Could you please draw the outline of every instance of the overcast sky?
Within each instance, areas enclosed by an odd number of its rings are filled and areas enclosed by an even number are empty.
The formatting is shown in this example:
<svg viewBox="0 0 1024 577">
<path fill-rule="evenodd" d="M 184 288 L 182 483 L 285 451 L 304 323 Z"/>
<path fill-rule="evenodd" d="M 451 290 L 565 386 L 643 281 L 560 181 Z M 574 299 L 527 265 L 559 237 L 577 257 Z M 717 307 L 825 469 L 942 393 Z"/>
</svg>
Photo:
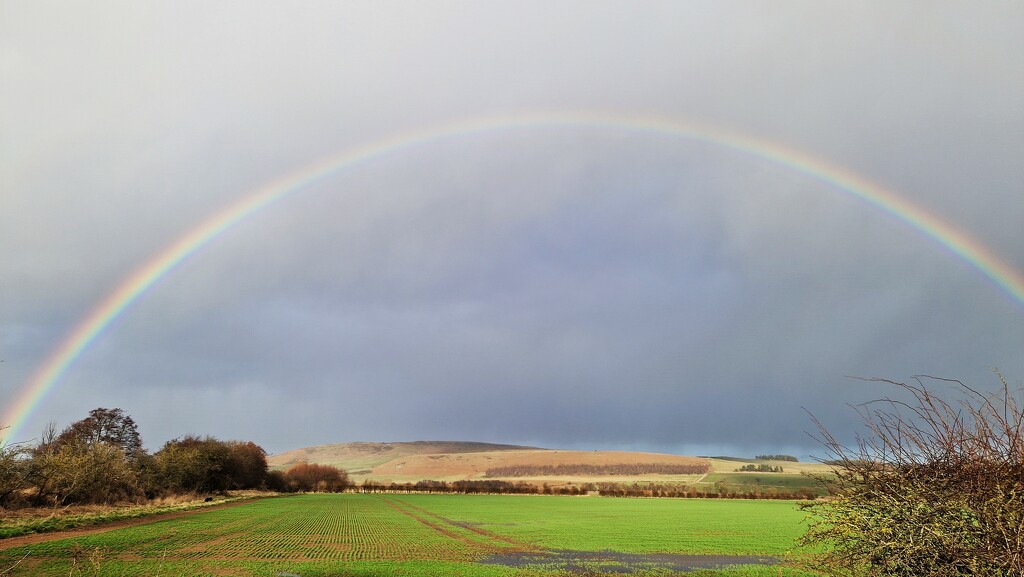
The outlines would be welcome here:
<svg viewBox="0 0 1024 577">
<path fill-rule="evenodd" d="M 458 134 L 378 156 L 305 187 L 226 231 L 156 283 L 86 349 L 24 423 L 19 437 L 31 440 L 51 420 L 61 428 L 97 407 L 120 407 L 135 418 L 149 449 L 188 433 L 254 441 L 271 452 L 332 442 L 448 439 L 587 449 L 639 449 L 684 453 L 818 452 L 808 411 L 841 434 L 857 430 L 852 405 L 892 391 L 850 376 L 904 379 L 924 372 L 992 388 L 997 367 L 1017 387 L 1024 379 L 1024 305 L 936 240 L 859 198 L 785 166 L 717 143 L 600 124 L 572 126 L 539 124 Z M 327 156 L 419 130 L 502 115 L 598 113 L 707 125 L 809 153 L 878 183 L 982 244 L 1015 269 L 1024 271 L 1024 6 L 1015 2 L 262 2 L 0 2 L 0 405 L 3 412 L 66 335 L 131 273 L 188 230 L 266 184 Z"/>
</svg>

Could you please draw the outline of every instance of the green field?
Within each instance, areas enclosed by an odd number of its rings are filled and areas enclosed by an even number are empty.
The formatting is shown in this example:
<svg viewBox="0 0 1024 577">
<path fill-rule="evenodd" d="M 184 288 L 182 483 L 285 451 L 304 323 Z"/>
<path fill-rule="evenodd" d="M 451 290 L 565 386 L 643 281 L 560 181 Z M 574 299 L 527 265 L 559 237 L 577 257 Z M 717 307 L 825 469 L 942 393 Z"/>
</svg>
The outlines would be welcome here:
<svg viewBox="0 0 1024 577">
<path fill-rule="evenodd" d="M 803 529 L 803 515 L 793 502 L 732 500 L 619 499 L 591 497 L 343 494 L 339 495 L 306 495 L 266 499 L 234 507 L 149 523 L 88 536 L 53 541 L 0 551 L 0 575 L 243 576 L 439 575 L 491 576 L 579 574 L 580 569 L 629 570 L 648 575 L 673 575 L 678 567 L 667 562 L 668 555 L 728 555 L 784 558 Z M 723 571 L 690 573 L 724 575 L 804 575 L 798 571 L 772 566 L 747 565 Z"/>
<path fill-rule="evenodd" d="M 713 472 L 703 477 L 702 481 L 698 486 L 714 486 L 721 483 L 729 490 L 734 490 L 741 493 L 751 491 L 769 493 L 773 491 L 784 493 L 789 493 L 800 490 L 808 490 L 819 496 L 826 494 L 825 488 L 816 480 L 805 475 L 782 473 L 736 472 Z"/>
</svg>

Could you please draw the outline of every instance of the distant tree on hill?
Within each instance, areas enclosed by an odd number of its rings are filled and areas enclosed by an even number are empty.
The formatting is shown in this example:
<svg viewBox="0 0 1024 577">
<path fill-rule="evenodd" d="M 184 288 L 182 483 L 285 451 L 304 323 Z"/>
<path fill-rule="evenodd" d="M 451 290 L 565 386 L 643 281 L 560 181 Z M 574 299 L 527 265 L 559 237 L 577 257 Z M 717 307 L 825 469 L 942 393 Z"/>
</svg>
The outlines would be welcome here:
<svg viewBox="0 0 1024 577">
<path fill-rule="evenodd" d="M 784 469 L 780 466 L 775 466 L 761 463 L 763 464 L 749 464 L 739 467 L 736 471 L 743 472 L 755 472 L 778 473 L 782 473 Z"/>
<path fill-rule="evenodd" d="M 758 455 L 754 458 L 757 460 L 775 460 L 780 461 L 799 462 L 797 457 L 789 455 L 781 454 L 770 454 L 766 455 Z"/>
</svg>

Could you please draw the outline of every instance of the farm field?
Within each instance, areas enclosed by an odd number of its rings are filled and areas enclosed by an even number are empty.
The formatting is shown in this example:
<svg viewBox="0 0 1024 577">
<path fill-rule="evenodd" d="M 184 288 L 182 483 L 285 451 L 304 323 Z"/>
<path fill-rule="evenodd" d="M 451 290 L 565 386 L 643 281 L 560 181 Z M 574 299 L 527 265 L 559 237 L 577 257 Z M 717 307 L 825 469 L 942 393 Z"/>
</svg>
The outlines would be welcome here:
<svg viewBox="0 0 1024 577">
<path fill-rule="evenodd" d="M 489 469 L 520 465 L 539 466 L 588 464 L 596 466 L 607 465 L 626 465 L 640 463 L 667 465 L 708 465 L 708 459 L 665 454 L 612 451 L 569 451 L 469 442 L 426 441 L 422 442 L 372 443 L 366 442 L 308 447 L 270 456 L 267 463 L 272 467 L 282 469 L 301 461 L 336 466 L 347 471 L 356 483 L 369 479 L 385 483 L 415 482 L 426 479 L 444 481 L 494 478 L 515 481 L 549 482 L 554 485 L 583 482 L 652 480 L 695 481 L 701 475 L 604 475 L 596 477 L 563 475 L 554 477 L 528 475 L 487 475 Z"/>
<path fill-rule="evenodd" d="M 188 576 L 297 576 L 306 577 L 391 575 L 538 576 L 572 574 L 583 569 L 665 575 L 696 567 L 714 567 L 690 575 L 807 575 L 796 570 L 755 564 L 783 559 L 803 530 L 803 515 L 793 502 L 730 500 L 622 499 L 586 497 L 453 495 L 339 494 L 282 497 L 89 535 L 0 550 L 0 571 L 5 575 Z"/>
<path fill-rule="evenodd" d="M 359 484 L 369 480 L 379 483 L 415 483 L 422 480 L 453 481 L 494 479 L 512 482 L 524 482 L 540 487 L 545 484 L 553 488 L 607 483 L 684 485 L 699 491 L 791 493 L 799 490 L 822 495 L 825 489 L 809 475 L 825 475 L 831 470 L 821 463 L 765 460 L 725 457 L 696 457 L 666 454 L 612 451 L 571 451 L 459 441 L 419 441 L 387 443 L 362 442 L 306 447 L 271 456 L 267 460 L 272 468 L 283 469 L 302 461 L 340 467 L 347 471 L 352 481 Z M 488 474 L 488 471 L 515 466 L 539 467 L 584 464 L 595 466 L 626 465 L 640 463 L 673 466 L 702 464 L 708 467 L 707 473 L 689 474 L 654 472 L 619 474 L 587 474 L 567 472 L 556 474 Z M 737 472 L 738 467 L 751 464 L 780 466 L 785 473 Z"/>
<path fill-rule="evenodd" d="M 821 484 L 808 476 L 782 473 L 732 472 L 730 473 L 710 473 L 702 478 L 700 483 L 694 485 L 698 487 L 709 487 L 721 483 L 730 489 L 741 492 L 748 491 L 763 491 L 774 490 L 782 492 L 790 492 L 798 490 L 808 489 L 819 495 L 823 495 L 825 491 Z"/>
</svg>

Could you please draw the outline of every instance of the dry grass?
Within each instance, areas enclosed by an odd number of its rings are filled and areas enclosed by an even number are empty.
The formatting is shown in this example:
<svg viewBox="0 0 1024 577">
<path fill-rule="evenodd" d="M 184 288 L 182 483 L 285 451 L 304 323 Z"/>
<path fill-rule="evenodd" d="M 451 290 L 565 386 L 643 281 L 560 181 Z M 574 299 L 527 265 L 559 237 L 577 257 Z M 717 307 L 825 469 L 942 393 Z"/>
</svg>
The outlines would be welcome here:
<svg viewBox="0 0 1024 577">
<path fill-rule="evenodd" d="M 141 503 L 131 503 L 111 505 L 83 505 L 55 507 L 26 508 L 0 511 L 0 540 L 35 533 L 44 533 L 89 527 L 127 520 L 180 512 L 223 506 L 229 503 L 239 503 L 254 498 L 277 495 L 277 493 L 261 491 L 236 491 L 229 495 L 216 496 L 209 502 L 204 495 L 182 495 Z"/>
<path fill-rule="evenodd" d="M 385 483 L 391 482 L 402 483 L 428 479 L 448 482 L 462 480 L 484 479 L 487 469 L 517 465 L 543 466 L 548 465 L 613 465 L 647 463 L 682 465 L 710 462 L 712 472 L 731 473 L 745 463 L 768 463 L 782 466 L 786 474 L 828 474 L 831 467 L 814 462 L 764 461 L 733 459 L 703 458 L 665 454 L 609 451 L 566 451 L 477 443 L 443 442 L 416 442 L 412 443 L 357 443 L 326 445 L 298 449 L 269 457 L 268 462 L 273 468 L 282 468 L 301 460 L 340 467 L 348 472 L 356 484 L 368 479 Z M 625 483 L 652 482 L 693 484 L 701 480 L 701 475 L 646 474 L 642 475 L 590 476 L 584 475 L 535 476 L 498 479 L 552 485 L 615 482 Z"/>
<path fill-rule="evenodd" d="M 731 459 L 709 458 L 708 460 L 711 464 L 713 472 L 722 473 L 728 473 L 735 472 L 737 468 L 749 463 L 756 464 L 765 464 L 777 466 L 781 466 L 785 473 L 821 475 L 831 473 L 833 469 L 832 466 L 816 462 L 804 462 L 778 461 L 747 459 Z M 750 473 L 753 474 L 765 474 L 763 473 Z"/>
<path fill-rule="evenodd" d="M 140 503 L 133 502 L 105 505 L 101 504 L 73 505 L 54 507 L 28 507 L 9 509 L 0 508 L 0 520 L 7 522 L 21 520 L 56 518 L 71 516 L 103 516 L 116 513 L 130 513 L 181 507 L 199 507 L 222 503 L 228 500 L 236 500 L 257 497 L 277 495 L 273 492 L 249 490 L 231 492 L 230 497 L 218 496 L 211 502 L 205 502 L 207 496 L 191 493 L 165 496 Z"/>
<path fill-rule="evenodd" d="M 508 450 L 544 450 L 530 447 L 467 442 L 422 441 L 416 442 L 376 443 L 362 442 L 321 445 L 297 449 L 269 456 L 268 465 L 275 469 L 285 469 L 301 461 L 340 467 L 351 474 L 357 471 L 369 470 L 399 458 L 425 454 L 450 454 L 480 452 L 498 452 Z"/>
<path fill-rule="evenodd" d="M 609 465 L 648 464 L 690 465 L 707 462 L 698 458 L 664 454 L 604 451 L 511 450 L 506 451 L 432 455 L 414 455 L 393 460 L 374 468 L 367 476 L 376 480 L 404 478 L 447 480 L 482 479 L 488 469 L 501 467 L 520 466 L 592 465 L 596 466 Z M 602 476 L 601 479 L 607 481 L 610 477 Z"/>
</svg>

